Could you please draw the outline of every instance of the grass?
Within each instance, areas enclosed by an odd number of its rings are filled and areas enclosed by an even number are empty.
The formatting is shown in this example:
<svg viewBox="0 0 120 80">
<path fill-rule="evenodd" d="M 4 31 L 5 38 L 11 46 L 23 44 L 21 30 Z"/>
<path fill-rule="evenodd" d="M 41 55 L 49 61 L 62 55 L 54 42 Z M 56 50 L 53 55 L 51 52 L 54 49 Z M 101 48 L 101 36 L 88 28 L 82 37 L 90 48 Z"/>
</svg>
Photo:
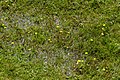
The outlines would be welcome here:
<svg viewBox="0 0 120 80">
<path fill-rule="evenodd" d="M 120 40 L 120 1 L 118 0 L 73 0 L 75 1 L 69 0 L 34 0 L 36 1 L 30 0 L 2 0 L 0 3 L 0 80 L 97 80 L 95 79 L 102 80 L 120 80 Z"/>
</svg>

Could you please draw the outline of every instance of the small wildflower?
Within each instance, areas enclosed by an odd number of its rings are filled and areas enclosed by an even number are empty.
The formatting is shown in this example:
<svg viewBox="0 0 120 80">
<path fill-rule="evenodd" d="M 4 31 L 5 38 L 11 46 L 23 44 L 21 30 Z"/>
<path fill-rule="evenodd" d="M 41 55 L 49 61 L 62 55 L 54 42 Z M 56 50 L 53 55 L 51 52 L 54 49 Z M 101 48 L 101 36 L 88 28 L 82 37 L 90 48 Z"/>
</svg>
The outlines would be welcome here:
<svg viewBox="0 0 120 80">
<path fill-rule="evenodd" d="M 51 43 L 52 42 L 51 39 L 49 39 L 47 40 Z"/>
<path fill-rule="evenodd" d="M 30 33 L 30 32 L 31 31 L 27 32 Z"/>
<path fill-rule="evenodd" d="M 93 58 L 93 60 L 96 60 L 96 58 Z"/>
<path fill-rule="evenodd" d="M 7 27 L 4 27 L 5 30 Z"/>
<path fill-rule="evenodd" d="M 61 34 L 63 31 L 60 31 Z"/>
<path fill-rule="evenodd" d="M 47 40 L 50 41 L 50 39 Z"/>
<path fill-rule="evenodd" d="M 53 41 L 48 41 L 51 43 Z"/>
<path fill-rule="evenodd" d="M 101 69 L 104 71 L 105 71 L 105 68 Z"/>
<path fill-rule="evenodd" d="M 103 24 L 103 26 L 106 26 L 106 24 Z"/>
<path fill-rule="evenodd" d="M 11 42 L 11 44 L 14 44 L 14 42 Z"/>
<path fill-rule="evenodd" d="M 1 21 L 3 21 L 3 18 L 1 18 Z"/>
<path fill-rule="evenodd" d="M 56 26 L 56 28 L 60 28 L 60 26 Z"/>
<path fill-rule="evenodd" d="M 39 33 L 35 32 L 35 36 L 36 35 Z"/>
<path fill-rule="evenodd" d="M 91 42 L 93 42 L 93 39 L 90 39 Z"/>
<path fill-rule="evenodd" d="M 77 60 L 77 63 L 75 64 L 79 64 L 80 62 L 84 62 L 84 60 Z"/>
<path fill-rule="evenodd" d="M 66 48 L 68 49 L 70 47 L 67 46 Z"/>
<path fill-rule="evenodd" d="M 9 1 L 6 0 L 5 2 L 7 3 Z"/>
<path fill-rule="evenodd" d="M 104 35 L 104 33 L 101 33 L 101 35 Z"/>
<path fill-rule="evenodd" d="M 14 6 L 16 4 L 11 4 Z"/>
<path fill-rule="evenodd" d="M 81 62 L 84 62 L 84 60 L 81 60 Z"/>
<path fill-rule="evenodd" d="M 2 24 L 2 26 L 5 26 L 5 24 Z"/>
<path fill-rule="evenodd" d="M 105 28 L 102 28 L 103 31 L 105 31 Z"/>
<path fill-rule="evenodd" d="M 86 56 L 88 53 L 89 52 L 85 52 Z"/>
<path fill-rule="evenodd" d="M 30 51 L 31 49 L 32 48 L 27 49 Z"/>
<path fill-rule="evenodd" d="M 67 54 L 70 55 L 70 53 Z"/>
<path fill-rule="evenodd" d="M 5 30 L 7 28 L 4 23 L 3 25 L 2 23 L 2 26 Z"/>
<path fill-rule="evenodd" d="M 39 18 L 42 20 L 43 20 L 43 18 Z"/>
<path fill-rule="evenodd" d="M 69 34 L 70 34 L 70 32 L 66 32 Z"/>
</svg>

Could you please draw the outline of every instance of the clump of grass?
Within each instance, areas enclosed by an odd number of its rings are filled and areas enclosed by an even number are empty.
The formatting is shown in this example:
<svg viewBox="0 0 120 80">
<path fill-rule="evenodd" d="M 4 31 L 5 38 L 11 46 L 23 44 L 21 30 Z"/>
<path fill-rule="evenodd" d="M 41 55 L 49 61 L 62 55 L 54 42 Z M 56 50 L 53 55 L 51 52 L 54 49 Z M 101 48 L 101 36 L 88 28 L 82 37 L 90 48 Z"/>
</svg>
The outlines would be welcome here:
<svg viewBox="0 0 120 80">
<path fill-rule="evenodd" d="M 40 1 L 38 0 L 34 1 L 30 0 L 19 1 L 13 0 L 7 0 L 3 1 L 0 1 L 0 41 L 0 79 L 4 80 L 9 79 L 9 80 L 16 79 L 48 79 L 52 80 L 61 79 L 59 80 L 66 79 L 75 80 L 82 79 L 82 80 L 86 79 L 97 80 L 95 79 L 104 80 L 115 80 L 120 79 L 120 71 L 119 66 L 120 59 L 119 55 L 120 51 L 120 39 L 119 6 L 119 1 L 113 1 L 109 0 L 105 1 L 99 0 L 98 1 L 92 0 L 86 0 L 84 1 L 80 0 L 70 1 L 66 0 L 62 1 L 54 0 L 44 0 Z"/>
</svg>

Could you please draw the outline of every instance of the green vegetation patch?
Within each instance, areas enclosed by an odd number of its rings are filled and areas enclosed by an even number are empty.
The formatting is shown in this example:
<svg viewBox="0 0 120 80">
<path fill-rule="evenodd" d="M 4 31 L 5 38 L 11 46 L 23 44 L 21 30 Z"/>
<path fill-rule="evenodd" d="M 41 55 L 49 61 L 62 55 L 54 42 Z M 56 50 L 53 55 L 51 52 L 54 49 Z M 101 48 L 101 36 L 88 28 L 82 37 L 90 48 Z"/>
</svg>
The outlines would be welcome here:
<svg viewBox="0 0 120 80">
<path fill-rule="evenodd" d="M 102 80 L 119 80 L 120 78 L 120 38 L 120 0 L 73 0 L 75 1 L 69 0 L 23 0 L 2 0 L 0 3 L 0 79 L 3 80 L 61 80 L 97 80 L 95 79 Z"/>
</svg>

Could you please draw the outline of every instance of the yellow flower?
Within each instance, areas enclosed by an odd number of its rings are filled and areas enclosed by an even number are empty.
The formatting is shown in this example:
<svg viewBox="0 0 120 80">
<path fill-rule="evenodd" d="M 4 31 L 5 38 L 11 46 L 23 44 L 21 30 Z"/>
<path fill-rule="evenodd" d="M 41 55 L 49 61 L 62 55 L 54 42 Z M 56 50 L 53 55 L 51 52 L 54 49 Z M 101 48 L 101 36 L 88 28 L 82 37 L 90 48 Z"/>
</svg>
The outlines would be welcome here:
<svg viewBox="0 0 120 80">
<path fill-rule="evenodd" d="M 5 26 L 5 24 L 2 24 L 2 26 Z"/>
<path fill-rule="evenodd" d="M 32 48 L 27 49 L 30 51 L 31 49 Z"/>
<path fill-rule="evenodd" d="M 51 39 L 49 39 L 47 40 L 51 43 L 52 42 Z"/>
<path fill-rule="evenodd" d="M 8 0 L 4 1 L 7 2 L 8 2 Z"/>
<path fill-rule="evenodd" d="M 50 43 L 52 42 L 51 40 Z"/>
<path fill-rule="evenodd" d="M 35 32 L 35 36 L 36 35 L 39 33 Z"/>
<path fill-rule="evenodd" d="M 104 71 L 105 71 L 105 68 L 101 69 Z"/>
<path fill-rule="evenodd" d="M 70 48 L 68 46 L 65 48 Z"/>
<path fill-rule="evenodd" d="M 69 34 L 70 34 L 70 32 L 66 32 Z"/>
<path fill-rule="evenodd" d="M 61 33 L 64 31 L 59 31 Z"/>
<path fill-rule="evenodd" d="M 104 33 L 101 33 L 101 35 L 104 35 Z"/>
<path fill-rule="evenodd" d="M 93 40 L 94 39 L 90 39 L 91 43 Z"/>
<path fill-rule="evenodd" d="M 88 53 L 89 52 L 85 52 L 86 56 Z"/>
<path fill-rule="evenodd" d="M 14 42 L 11 42 L 11 44 L 14 44 Z"/>
<path fill-rule="evenodd" d="M 4 23 L 3 25 L 2 23 L 2 26 L 5 30 L 7 28 Z"/>
<path fill-rule="evenodd" d="M 96 60 L 96 58 L 93 58 L 93 60 Z"/>
<path fill-rule="evenodd" d="M 42 20 L 43 20 L 43 18 L 39 18 Z"/>
<path fill-rule="evenodd" d="M 3 21 L 3 18 L 1 18 L 1 21 Z"/>
<path fill-rule="evenodd" d="M 4 27 L 5 30 L 7 27 Z"/>
<path fill-rule="evenodd" d="M 31 31 L 27 32 L 30 33 L 30 32 Z"/>
<path fill-rule="evenodd" d="M 56 28 L 60 28 L 60 26 L 56 26 Z"/>
<path fill-rule="evenodd" d="M 77 63 L 75 64 L 79 64 L 80 62 L 84 62 L 84 60 L 77 60 Z"/>
<path fill-rule="evenodd" d="M 105 31 L 105 28 L 102 28 L 103 31 Z"/>
<path fill-rule="evenodd" d="M 47 40 L 50 41 L 50 39 Z"/>
<path fill-rule="evenodd" d="M 103 26 L 106 26 L 106 24 L 103 24 Z"/>
</svg>

